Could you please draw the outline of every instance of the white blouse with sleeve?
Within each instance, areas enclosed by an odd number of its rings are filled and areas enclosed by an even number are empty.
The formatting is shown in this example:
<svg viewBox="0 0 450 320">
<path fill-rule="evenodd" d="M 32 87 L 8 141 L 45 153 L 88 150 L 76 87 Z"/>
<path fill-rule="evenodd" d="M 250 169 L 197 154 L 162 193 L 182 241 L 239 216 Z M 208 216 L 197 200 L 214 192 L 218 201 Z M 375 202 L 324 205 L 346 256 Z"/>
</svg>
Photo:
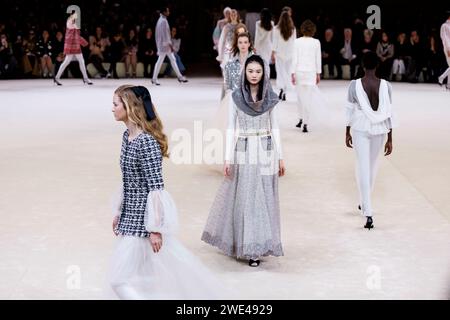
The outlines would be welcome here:
<svg viewBox="0 0 450 320">
<path fill-rule="evenodd" d="M 361 79 L 351 81 L 350 85 L 349 85 L 346 108 L 346 125 L 351 127 L 354 130 L 366 132 L 372 135 L 385 134 L 398 125 L 395 114 L 392 109 L 392 88 L 389 82 L 381 79 L 379 93 L 379 105 L 377 111 L 374 111 L 371 106 L 369 99 L 362 86 Z"/>
<path fill-rule="evenodd" d="M 277 25 L 273 30 L 273 50 L 275 53 L 277 58 L 280 58 L 284 60 L 288 60 L 292 57 L 294 50 L 294 46 L 295 40 L 297 37 L 296 30 L 294 27 L 291 37 L 286 41 L 282 36 L 278 27 Z"/>
</svg>

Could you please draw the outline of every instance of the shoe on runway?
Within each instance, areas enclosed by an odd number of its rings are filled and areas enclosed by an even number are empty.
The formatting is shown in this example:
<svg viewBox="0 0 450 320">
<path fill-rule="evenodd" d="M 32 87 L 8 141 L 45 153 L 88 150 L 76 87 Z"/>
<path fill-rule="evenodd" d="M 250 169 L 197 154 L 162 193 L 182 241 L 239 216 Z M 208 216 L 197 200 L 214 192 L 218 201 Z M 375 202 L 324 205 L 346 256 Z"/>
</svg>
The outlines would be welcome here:
<svg viewBox="0 0 450 320">
<path fill-rule="evenodd" d="M 364 224 L 364 228 L 367 228 L 369 230 L 372 228 L 374 228 L 373 221 L 372 217 L 367 217 L 367 220 L 365 226 Z"/>
<path fill-rule="evenodd" d="M 151 83 L 158 86 L 161 84 L 158 82 L 158 80 L 151 79 Z"/>
<path fill-rule="evenodd" d="M 88 79 L 83 79 L 83 82 L 84 84 L 93 85 L 93 82 Z"/>
<path fill-rule="evenodd" d="M 305 124 L 304 123 L 302 132 L 306 133 L 309 132 L 307 128 L 307 125 Z"/>
<path fill-rule="evenodd" d="M 251 259 L 249 261 L 249 266 L 254 267 L 258 267 L 260 264 L 260 260 L 258 259 L 255 260 Z"/>
<path fill-rule="evenodd" d="M 184 77 L 180 78 L 178 78 L 178 81 L 181 83 L 186 83 L 189 81 Z"/>
<path fill-rule="evenodd" d="M 303 122 L 302 119 L 300 119 L 298 124 L 296 126 L 297 128 L 301 128 Z"/>
<path fill-rule="evenodd" d="M 56 78 L 53 78 L 53 81 L 56 85 L 61 86 L 62 86 L 62 82 L 61 84 Z"/>
</svg>

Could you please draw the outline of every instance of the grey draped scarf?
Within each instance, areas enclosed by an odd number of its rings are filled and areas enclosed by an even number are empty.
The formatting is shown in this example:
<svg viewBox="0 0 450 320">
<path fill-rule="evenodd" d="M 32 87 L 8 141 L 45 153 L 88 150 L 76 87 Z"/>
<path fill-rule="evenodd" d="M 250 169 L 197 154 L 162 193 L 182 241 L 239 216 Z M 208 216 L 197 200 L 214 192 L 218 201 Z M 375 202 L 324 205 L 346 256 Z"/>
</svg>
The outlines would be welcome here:
<svg viewBox="0 0 450 320">
<path fill-rule="evenodd" d="M 264 72 L 263 85 L 262 100 L 254 101 L 251 95 L 250 88 L 245 86 L 245 80 L 246 74 L 245 70 L 242 70 L 241 77 L 241 83 L 240 87 L 234 90 L 232 94 L 233 101 L 240 110 L 247 114 L 251 116 L 258 116 L 272 110 L 279 101 L 277 94 L 273 90 L 268 76 L 268 72 Z"/>
</svg>

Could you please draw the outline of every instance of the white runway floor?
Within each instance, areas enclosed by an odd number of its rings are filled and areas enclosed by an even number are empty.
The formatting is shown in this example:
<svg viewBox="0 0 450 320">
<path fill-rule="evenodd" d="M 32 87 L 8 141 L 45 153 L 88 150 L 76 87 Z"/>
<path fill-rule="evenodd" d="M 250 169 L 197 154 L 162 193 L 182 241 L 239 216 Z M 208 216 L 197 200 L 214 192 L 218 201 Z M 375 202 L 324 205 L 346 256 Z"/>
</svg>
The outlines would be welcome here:
<svg viewBox="0 0 450 320">
<path fill-rule="evenodd" d="M 354 176 L 354 153 L 344 145 L 344 104 L 348 82 L 324 81 L 320 87 L 331 108 L 332 123 L 327 125 L 310 123 L 310 133 L 304 134 L 294 127 L 297 122 L 296 101 L 293 91 L 288 93 L 288 101 L 279 104 L 279 118 L 287 172 L 280 182 L 280 197 L 284 258 L 264 258 L 260 268 L 249 268 L 245 262 L 237 262 L 199 240 L 214 197 L 222 178 L 216 166 L 201 164 L 181 165 L 166 159 L 164 167 L 166 187 L 176 201 L 180 214 L 180 239 L 225 282 L 238 290 L 244 299 L 450 299 L 450 93 L 430 84 L 393 84 L 394 103 L 401 126 L 394 132 L 394 151 L 392 156 L 382 159 L 373 198 L 375 228 L 369 231 L 362 227 L 365 220 L 357 211 L 357 194 Z M 56 87 L 44 80 L 0 81 L 0 92 L 0 299 L 99 299 L 114 239 L 111 229 L 110 197 L 120 182 L 119 156 L 123 125 L 114 121 L 111 111 L 112 95 L 115 88 L 124 83 L 145 84 L 150 90 L 169 137 L 178 127 L 194 133 L 194 121 L 211 119 L 219 106 L 220 78 L 194 78 L 187 84 L 180 85 L 175 79 L 161 79 L 162 87 L 151 87 L 149 80 L 96 80 L 94 86 L 84 86 L 80 80 L 63 80 L 64 87 Z"/>
</svg>

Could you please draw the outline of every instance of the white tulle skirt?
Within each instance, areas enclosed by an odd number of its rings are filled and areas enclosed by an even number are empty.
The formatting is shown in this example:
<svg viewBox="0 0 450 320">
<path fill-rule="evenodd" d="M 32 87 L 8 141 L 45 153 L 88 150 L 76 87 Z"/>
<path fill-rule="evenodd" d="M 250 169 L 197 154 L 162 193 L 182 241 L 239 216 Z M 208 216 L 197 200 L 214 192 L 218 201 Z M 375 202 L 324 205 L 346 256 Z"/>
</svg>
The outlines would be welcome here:
<svg viewBox="0 0 450 320">
<path fill-rule="evenodd" d="M 177 219 L 177 210 L 174 202 L 169 193 L 164 190 L 159 191 L 151 191 L 148 196 L 147 213 L 145 220 L 146 229 L 150 232 L 160 232 L 162 236 L 162 246 L 159 252 L 153 252 L 149 238 L 143 237 L 118 235 L 112 256 L 104 290 L 105 299 L 143 299 L 188 300 L 197 299 L 201 300 L 224 299 L 231 299 L 231 293 L 207 267 L 176 239 Z"/>
<path fill-rule="evenodd" d="M 159 253 L 154 253 L 148 238 L 125 236 L 119 236 L 111 261 L 108 277 L 108 282 L 110 286 L 105 294 L 107 299 L 130 299 L 135 300 L 144 299 L 148 300 L 159 299 L 171 300 L 176 299 L 200 299 L 204 300 L 219 299 L 229 299 L 227 291 L 217 278 L 194 256 L 177 240 L 168 236 L 163 239 L 163 245 Z"/>
</svg>

